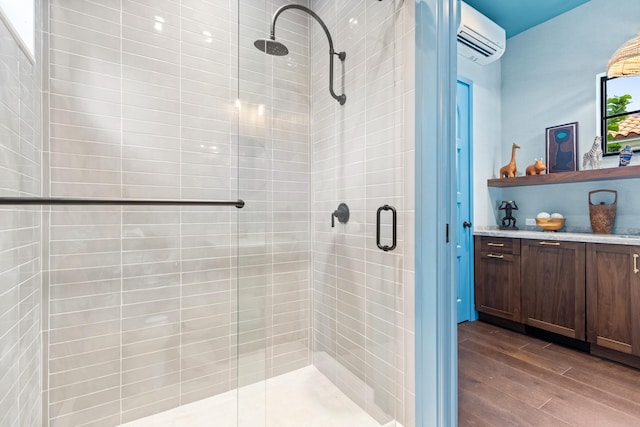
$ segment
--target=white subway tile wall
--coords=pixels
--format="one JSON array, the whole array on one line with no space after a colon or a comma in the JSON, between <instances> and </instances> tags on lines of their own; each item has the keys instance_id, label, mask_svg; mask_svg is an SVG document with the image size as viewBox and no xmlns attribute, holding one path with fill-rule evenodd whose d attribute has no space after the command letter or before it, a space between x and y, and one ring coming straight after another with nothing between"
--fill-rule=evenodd
<instances>
[{"instance_id":1,"label":"white subway tile wall","mask_svg":"<svg viewBox=\"0 0 640 427\"><path fill-rule=\"evenodd\" d=\"M312 364L382 424L394 419L413 427L413 69L413 4L401 1L315 1L311 6L330 27L336 50L348 51L344 65L336 59L335 90L348 96L342 107L329 95L327 41L320 27L304 13L289 11L279 18L276 34L291 50L287 57L270 57L253 48L253 40L267 37L273 12L287 0L127 0L93 1L45 0L43 89L44 127L43 194L59 197L84 197L245 199L246 208L163 208L79 207L55 208L43 215L43 426L113 426ZM384 254L375 245L376 208L386 203L398 209L398 248ZM341 201L350 204L351 222L330 228L330 215ZM40 164L32 170L39 190ZM39 214L30 224L39 231ZM390 231L387 217L382 231Z\"/></svg>"},{"instance_id":2,"label":"white subway tile wall","mask_svg":"<svg viewBox=\"0 0 640 427\"><path fill-rule=\"evenodd\" d=\"M43 325L48 361L45 365L45 426L116 425L206 397L310 364L309 79L308 16L293 14L279 21L281 34L296 34L296 53L289 60L277 61L253 48L253 40L267 36L272 13L286 1L163 0L81 1L52 0L48 1L49 28L44 34L50 62L44 73L49 88L42 99L51 109L45 123L48 132L45 194L57 197L245 199L246 208L111 208L73 207L51 210L43 239L50 270L44 274L48 315Z\"/></svg>"},{"instance_id":3,"label":"white subway tile wall","mask_svg":"<svg viewBox=\"0 0 640 427\"><path fill-rule=\"evenodd\" d=\"M406 426L414 426L413 391L413 238L408 232L413 229L413 106L411 102L414 82L404 64L411 65L414 31L412 2L394 1L352 1L322 0L314 3L314 8L327 24L332 33L335 51L346 51L346 61L336 66L336 93L346 92L347 102L341 107L328 93L328 65L326 36L318 25L312 25L311 86L312 191L313 291L313 363L344 392L382 424L395 420ZM395 251L383 252L376 246L376 211L385 204L394 206L398 213L398 242ZM342 202L348 203L351 211L349 223L330 228L329 214ZM390 235L390 216L382 216L382 234Z\"/></svg>"},{"instance_id":4,"label":"white subway tile wall","mask_svg":"<svg viewBox=\"0 0 640 427\"><path fill-rule=\"evenodd\" d=\"M0 205L0 426L31 427L40 426L42 401L41 388L42 373L41 318L42 313L40 281L41 277L40 237L42 220L40 209L36 207L18 208ZM0 196L41 196L41 158L42 152L41 111L41 75L40 70L41 42L36 36L35 55L37 63L32 63L14 39L4 21L0 20ZM41 2L35 1L35 27L42 28Z\"/></svg>"}]
</instances>

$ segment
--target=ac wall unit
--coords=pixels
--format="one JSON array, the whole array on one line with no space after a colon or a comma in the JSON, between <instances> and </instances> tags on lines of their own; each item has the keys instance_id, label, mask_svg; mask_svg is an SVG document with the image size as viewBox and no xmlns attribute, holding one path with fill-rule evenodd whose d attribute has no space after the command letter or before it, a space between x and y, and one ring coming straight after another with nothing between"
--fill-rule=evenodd
<instances>
[{"instance_id":1,"label":"ac wall unit","mask_svg":"<svg viewBox=\"0 0 640 427\"><path fill-rule=\"evenodd\" d=\"M458 54L480 65L485 65L497 60L503 55L506 45L506 37L505 30L473 8L465 3L461 1L461 17L457 35L457 42Z\"/></svg>"}]
</instances>

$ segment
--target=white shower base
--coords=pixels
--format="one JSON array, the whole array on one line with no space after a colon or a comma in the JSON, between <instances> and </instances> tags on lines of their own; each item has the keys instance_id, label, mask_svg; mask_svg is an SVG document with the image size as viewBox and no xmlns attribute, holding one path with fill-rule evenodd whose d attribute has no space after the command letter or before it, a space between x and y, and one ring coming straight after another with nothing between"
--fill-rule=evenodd
<instances>
[{"instance_id":1,"label":"white shower base","mask_svg":"<svg viewBox=\"0 0 640 427\"><path fill-rule=\"evenodd\" d=\"M306 367L262 382L243 387L239 391L233 390L161 413L121 425L123 427L248 427L268 426L275 427L380 427L380 424L346 396L314 366ZM241 413L236 412L238 395L240 400ZM386 427L399 425L391 422Z\"/></svg>"}]
</instances>

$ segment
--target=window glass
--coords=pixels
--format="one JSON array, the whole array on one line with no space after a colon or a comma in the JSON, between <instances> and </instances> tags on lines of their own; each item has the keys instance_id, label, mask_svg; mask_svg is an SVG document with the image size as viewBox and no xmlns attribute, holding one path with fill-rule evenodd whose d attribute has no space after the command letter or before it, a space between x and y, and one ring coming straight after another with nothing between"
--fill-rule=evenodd
<instances>
[{"instance_id":1,"label":"window glass","mask_svg":"<svg viewBox=\"0 0 640 427\"><path fill-rule=\"evenodd\" d=\"M609 78L603 77L601 81L601 101L602 121L601 125L604 149L605 154L616 154L628 144L634 150L640 150L640 76L633 77Z\"/></svg>"}]
</instances>

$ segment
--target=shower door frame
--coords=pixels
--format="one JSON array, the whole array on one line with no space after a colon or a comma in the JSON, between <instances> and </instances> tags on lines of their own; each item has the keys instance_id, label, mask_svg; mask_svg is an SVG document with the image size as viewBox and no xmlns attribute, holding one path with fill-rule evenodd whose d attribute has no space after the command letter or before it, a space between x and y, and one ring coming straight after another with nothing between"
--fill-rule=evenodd
<instances>
[{"instance_id":1,"label":"shower door frame","mask_svg":"<svg viewBox=\"0 0 640 427\"><path fill-rule=\"evenodd\" d=\"M456 178L455 173L455 122L457 67L456 32L459 15L459 0L416 0L416 58L415 62L416 88L415 102L416 112L416 270L415 294L416 302L416 426L457 426L457 340L455 306L455 244L456 240L455 211Z\"/></svg>"}]
</instances>

